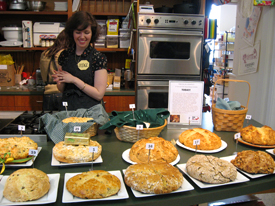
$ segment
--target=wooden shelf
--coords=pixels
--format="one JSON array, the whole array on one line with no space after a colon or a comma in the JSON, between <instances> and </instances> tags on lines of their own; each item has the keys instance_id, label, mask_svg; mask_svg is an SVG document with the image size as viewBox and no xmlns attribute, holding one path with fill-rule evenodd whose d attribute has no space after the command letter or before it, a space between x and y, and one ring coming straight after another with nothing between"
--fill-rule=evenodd
<instances>
[{"instance_id":1,"label":"wooden shelf","mask_svg":"<svg viewBox=\"0 0 275 206\"><path fill-rule=\"evenodd\" d=\"M32 11L0 11L0 15L68 15L68 12L66 11L42 11L38 12Z\"/></svg>"}]
</instances>

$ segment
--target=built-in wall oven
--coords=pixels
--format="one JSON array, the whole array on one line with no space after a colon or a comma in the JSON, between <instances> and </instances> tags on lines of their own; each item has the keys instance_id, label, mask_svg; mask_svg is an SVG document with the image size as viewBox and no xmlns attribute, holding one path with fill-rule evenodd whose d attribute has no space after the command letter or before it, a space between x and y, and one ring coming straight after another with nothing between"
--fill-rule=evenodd
<instances>
[{"instance_id":1,"label":"built-in wall oven","mask_svg":"<svg viewBox=\"0 0 275 206\"><path fill-rule=\"evenodd\" d=\"M146 13L139 13L138 18L138 43L137 66L137 109L158 108L167 108L168 102L168 92L169 80L202 80L202 52L204 28L204 15L191 15L163 13L154 13L150 14Z\"/></svg>"}]
</instances>

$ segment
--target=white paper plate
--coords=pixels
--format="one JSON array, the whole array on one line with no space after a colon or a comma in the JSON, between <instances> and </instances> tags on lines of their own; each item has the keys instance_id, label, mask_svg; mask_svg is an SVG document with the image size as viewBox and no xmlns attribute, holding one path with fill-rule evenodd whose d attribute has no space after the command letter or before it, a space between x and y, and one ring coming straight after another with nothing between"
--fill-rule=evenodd
<instances>
[{"instance_id":1,"label":"white paper plate","mask_svg":"<svg viewBox=\"0 0 275 206\"><path fill-rule=\"evenodd\" d=\"M129 156L130 150L130 148L126 150L122 153L122 156L123 160L131 164L138 164L135 162L131 161ZM177 164L180 160L180 156L179 153L177 157L178 158L169 164L173 165Z\"/></svg>"},{"instance_id":2,"label":"white paper plate","mask_svg":"<svg viewBox=\"0 0 275 206\"><path fill-rule=\"evenodd\" d=\"M49 178L50 182L50 187L49 191L46 195L41 198L37 200L30 201L24 202L12 202L3 197L3 192L5 183L9 176L4 176L1 182L0 183L0 205L32 205L47 204L56 202L57 196L58 187L60 176L60 174L47 174Z\"/></svg>"},{"instance_id":3,"label":"white paper plate","mask_svg":"<svg viewBox=\"0 0 275 206\"><path fill-rule=\"evenodd\" d=\"M271 154L271 155L275 155L274 150L275 149L268 149L265 151Z\"/></svg>"},{"instance_id":4,"label":"white paper plate","mask_svg":"<svg viewBox=\"0 0 275 206\"><path fill-rule=\"evenodd\" d=\"M5 164L6 167L29 167L33 165L33 163L35 160L37 156L35 156L34 158L24 163L12 164L8 163L10 164ZM37 155L39 154L42 148L43 147L38 147L38 154Z\"/></svg>"},{"instance_id":5,"label":"white paper plate","mask_svg":"<svg viewBox=\"0 0 275 206\"><path fill-rule=\"evenodd\" d=\"M227 143L225 141L221 140L222 144L220 148L215 150L198 150L188 147L183 144L179 142L179 140L176 141L176 142L178 146L179 146L188 150L196 152L194 151L197 151L199 153L215 153L219 152L223 150L227 147Z\"/></svg>"},{"instance_id":6,"label":"white paper plate","mask_svg":"<svg viewBox=\"0 0 275 206\"><path fill-rule=\"evenodd\" d=\"M252 179L259 178L265 176L270 175L272 174L254 174L248 173L236 167L238 170L247 176ZM230 161L234 159L235 159L236 155L231 155L233 156L224 157L227 158L226 160ZM275 169L273 173L274 175L275 173Z\"/></svg>"},{"instance_id":7,"label":"white paper plate","mask_svg":"<svg viewBox=\"0 0 275 206\"><path fill-rule=\"evenodd\" d=\"M233 184L241 183L249 181L249 179L245 177L245 176L238 172L237 173L237 177L234 181L226 183L221 184L217 184L205 183L198 180L192 177L187 173L186 168L186 164L178 164L177 167L182 170L185 174L189 176L192 181L198 186L203 189L206 188L216 187L221 186Z\"/></svg>"},{"instance_id":8,"label":"white paper plate","mask_svg":"<svg viewBox=\"0 0 275 206\"><path fill-rule=\"evenodd\" d=\"M177 190L170 193L162 194L146 194L138 191L131 188L132 191L135 197L140 198L145 197L156 196L161 195L165 195L173 193L185 192L189 191L194 190L194 188L183 176L183 182L180 188ZM124 169L123 172L124 175L126 170L126 169Z\"/></svg>"},{"instance_id":9,"label":"white paper plate","mask_svg":"<svg viewBox=\"0 0 275 206\"><path fill-rule=\"evenodd\" d=\"M75 166L86 165L90 165L93 163L91 162L77 163L66 163L60 162L57 160L55 158L52 153L52 157L51 166ZM94 164L101 163L103 162L103 160L101 156L101 154L97 159L93 161Z\"/></svg>"},{"instance_id":10,"label":"white paper plate","mask_svg":"<svg viewBox=\"0 0 275 206\"><path fill-rule=\"evenodd\" d=\"M115 170L117 171L107 171L117 177L118 177L121 183L121 187L120 191L116 194L112 196L106 198L96 199L84 199L73 196L66 188L66 184L69 179L74 176L81 173L65 173L64 182L63 194L62 201L64 203L75 203L80 202L95 201L99 201L114 200L118 200L125 199L129 198L129 196L126 189L121 173L119 170Z\"/></svg>"}]
</instances>

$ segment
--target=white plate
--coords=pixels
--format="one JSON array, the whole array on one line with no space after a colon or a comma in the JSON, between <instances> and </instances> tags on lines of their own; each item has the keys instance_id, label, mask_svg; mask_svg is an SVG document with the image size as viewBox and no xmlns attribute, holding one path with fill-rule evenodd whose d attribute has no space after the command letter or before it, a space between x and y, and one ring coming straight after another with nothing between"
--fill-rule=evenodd
<instances>
[{"instance_id":1,"label":"white plate","mask_svg":"<svg viewBox=\"0 0 275 206\"><path fill-rule=\"evenodd\" d=\"M36 157L36 155L34 158L24 163L12 164L8 163L10 164L5 164L6 167L27 167L32 166L34 161L35 161ZM37 156L39 154L42 148L43 147L38 147L38 152Z\"/></svg>"},{"instance_id":2,"label":"white plate","mask_svg":"<svg viewBox=\"0 0 275 206\"><path fill-rule=\"evenodd\" d=\"M238 170L250 178L253 179L261 177L268 175L272 175L270 174L254 174L248 173L236 167ZM235 159L236 155L234 155L226 157L228 161L230 161L234 159ZM275 169L273 173L274 175L275 173Z\"/></svg>"},{"instance_id":3,"label":"white plate","mask_svg":"<svg viewBox=\"0 0 275 206\"><path fill-rule=\"evenodd\" d=\"M130 148L126 150L122 153L122 156L123 160L131 164L138 164L135 162L131 161L129 156L130 150ZM177 164L180 160L180 156L179 153L177 157L178 158L169 164L173 165Z\"/></svg>"},{"instance_id":4,"label":"white plate","mask_svg":"<svg viewBox=\"0 0 275 206\"><path fill-rule=\"evenodd\" d=\"M115 170L117 171L107 171L117 177L118 177L121 183L121 188L118 193L112 196L104 198L98 199L84 199L73 196L66 188L66 184L69 179L74 176L82 173L65 173L64 182L63 195L62 199L62 203L73 203L80 202L95 201L99 201L114 200L118 200L125 199L129 198L129 196L126 189L121 173L119 170Z\"/></svg>"},{"instance_id":5,"label":"white plate","mask_svg":"<svg viewBox=\"0 0 275 206\"><path fill-rule=\"evenodd\" d=\"M148 194L140 192L131 188L132 191L135 197L139 198L146 197L161 195L165 195L173 193L185 192L189 191L194 190L194 188L183 176L183 182L180 188L177 190L170 193L160 194ZM124 169L123 172L125 174L126 169Z\"/></svg>"},{"instance_id":6,"label":"white plate","mask_svg":"<svg viewBox=\"0 0 275 206\"><path fill-rule=\"evenodd\" d=\"M86 165L90 165L93 163L91 162L75 163L66 163L60 162L57 160L55 158L52 153L52 157L51 166L73 166ZM101 163L103 163L103 158L102 160L101 154L97 159L93 161L94 164Z\"/></svg>"},{"instance_id":7,"label":"white plate","mask_svg":"<svg viewBox=\"0 0 275 206\"><path fill-rule=\"evenodd\" d=\"M1 182L0 183L0 205L32 205L47 204L56 202L57 196L58 187L60 176L60 174L47 174L49 178L50 182L50 188L47 194L39 199L37 200L30 201L24 202L12 202L3 197L3 192L5 183L9 176L4 176Z\"/></svg>"},{"instance_id":8,"label":"white plate","mask_svg":"<svg viewBox=\"0 0 275 206\"><path fill-rule=\"evenodd\" d=\"M242 173L237 172L237 176L235 180L227 183L218 184L206 183L200 181L190 176L187 172L186 168L186 164L178 164L177 167L181 170L198 186L203 189L206 188L216 187L221 186L233 184L241 183L245 182L250 181L248 178L241 174ZM220 158L229 161L227 157L223 157L225 158Z\"/></svg>"},{"instance_id":9,"label":"white plate","mask_svg":"<svg viewBox=\"0 0 275 206\"><path fill-rule=\"evenodd\" d=\"M267 149L266 152L271 153L269 154L275 155L274 150L275 149Z\"/></svg>"},{"instance_id":10,"label":"white plate","mask_svg":"<svg viewBox=\"0 0 275 206\"><path fill-rule=\"evenodd\" d=\"M221 140L222 144L220 148L215 150L198 150L188 147L183 144L179 142L179 140L176 141L176 142L178 146L179 146L188 150L193 151L197 151L199 153L215 153L219 152L223 150L227 147L227 143L225 141Z\"/></svg>"}]
</instances>

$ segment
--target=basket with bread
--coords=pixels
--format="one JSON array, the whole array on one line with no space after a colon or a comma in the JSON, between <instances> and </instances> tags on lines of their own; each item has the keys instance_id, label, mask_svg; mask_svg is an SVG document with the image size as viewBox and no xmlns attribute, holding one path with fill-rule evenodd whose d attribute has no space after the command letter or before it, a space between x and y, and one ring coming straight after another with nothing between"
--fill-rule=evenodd
<instances>
[{"instance_id":1,"label":"basket with bread","mask_svg":"<svg viewBox=\"0 0 275 206\"><path fill-rule=\"evenodd\" d=\"M218 82L240 82L247 83L249 87L249 90L247 102L246 106L241 105L241 109L237 110L229 110L217 108L215 103L212 104L212 118L215 130L218 131L232 131L239 132L239 130L243 128L243 124L248 110L248 106L250 97L250 86L249 82L242 80L222 79L220 79L215 82L214 87L214 92L215 90L216 84L218 84ZM212 97L213 100L214 98L214 93L213 91Z\"/></svg>"}]
</instances>

